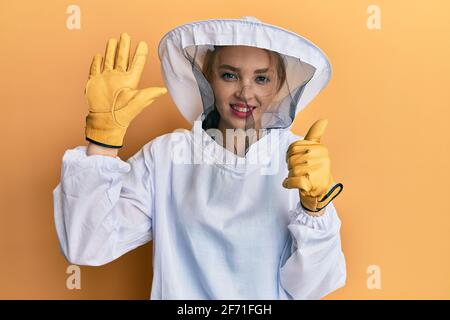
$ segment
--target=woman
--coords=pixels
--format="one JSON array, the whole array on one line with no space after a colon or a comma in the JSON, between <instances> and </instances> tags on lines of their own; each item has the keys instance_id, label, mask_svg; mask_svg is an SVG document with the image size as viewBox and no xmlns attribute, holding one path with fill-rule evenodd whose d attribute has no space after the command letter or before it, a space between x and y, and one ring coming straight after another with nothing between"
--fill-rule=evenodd
<instances>
[{"instance_id":1,"label":"woman","mask_svg":"<svg viewBox=\"0 0 450 320\"><path fill-rule=\"evenodd\" d=\"M332 180L327 149L320 142L327 121L317 121L303 140L289 131L296 114L323 89L332 73L326 56L314 45L300 36L250 17L201 21L179 26L165 35L158 46L165 84L181 113L194 124L192 131L182 130L155 138L126 162L117 157L127 126L138 113L167 89L161 87L136 90L147 52L145 42L139 44L132 62L128 65L130 38L123 33L118 44L114 38L108 42L104 63L101 54L94 57L86 89L89 111L86 121L86 135L89 145L66 151L63 160L61 182L54 192L55 220L62 251L71 263L83 265L102 265L153 239L153 278L151 299L317 299L344 285L346 277L345 262L340 243L340 221L331 201L343 188Z\"/></svg>"}]
</instances>

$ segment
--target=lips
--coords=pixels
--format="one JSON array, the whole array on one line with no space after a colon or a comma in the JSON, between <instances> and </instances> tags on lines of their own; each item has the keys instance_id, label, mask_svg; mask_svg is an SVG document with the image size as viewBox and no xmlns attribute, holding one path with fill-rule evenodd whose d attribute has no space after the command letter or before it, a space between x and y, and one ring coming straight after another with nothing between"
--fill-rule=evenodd
<instances>
[{"instance_id":1,"label":"lips","mask_svg":"<svg viewBox=\"0 0 450 320\"><path fill-rule=\"evenodd\" d=\"M237 104L230 104L232 114L239 118L246 118L252 114L252 111L257 107L240 103L235 103Z\"/></svg>"},{"instance_id":2,"label":"lips","mask_svg":"<svg viewBox=\"0 0 450 320\"><path fill-rule=\"evenodd\" d=\"M255 108L257 107L241 103L237 103L235 104L230 104L230 107L234 110L238 112L250 112Z\"/></svg>"}]
</instances>

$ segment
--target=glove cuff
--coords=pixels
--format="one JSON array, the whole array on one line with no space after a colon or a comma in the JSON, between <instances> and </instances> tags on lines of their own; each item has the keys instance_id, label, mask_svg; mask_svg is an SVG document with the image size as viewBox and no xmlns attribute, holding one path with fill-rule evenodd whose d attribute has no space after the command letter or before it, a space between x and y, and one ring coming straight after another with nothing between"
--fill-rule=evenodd
<instances>
[{"instance_id":1,"label":"glove cuff","mask_svg":"<svg viewBox=\"0 0 450 320\"><path fill-rule=\"evenodd\" d=\"M101 146L112 148L121 148L123 145L123 139L125 135L127 128L119 125L115 123L109 113L90 113L86 118L86 123L85 132L86 140L92 142Z\"/></svg>"},{"instance_id":2,"label":"glove cuff","mask_svg":"<svg viewBox=\"0 0 450 320\"><path fill-rule=\"evenodd\" d=\"M86 141L88 141L96 145L107 148L119 149L123 147L123 145L119 146L110 145L99 142L91 139L86 136Z\"/></svg>"},{"instance_id":3,"label":"glove cuff","mask_svg":"<svg viewBox=\"0 0 450 320\"><path fill-rule=\"evenodd\" d=\"M300 203L303 209L309 212L316 213L324 208L335 198L340 194L343 189L343 184L337 182L324 196L314 197L305 196L300 193ZM315 214L310 214L313 215Z\"/></svg>"}]
</instances>

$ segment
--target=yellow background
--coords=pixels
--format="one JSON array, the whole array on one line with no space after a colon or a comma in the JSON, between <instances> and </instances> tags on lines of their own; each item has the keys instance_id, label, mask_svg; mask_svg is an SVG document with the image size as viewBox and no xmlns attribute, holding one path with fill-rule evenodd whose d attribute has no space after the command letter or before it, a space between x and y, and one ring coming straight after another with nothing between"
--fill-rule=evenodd
<instances>
[{"instance_id":1,"label":"yellow background","mask_svg":"<svg viewBox=\"0 0 450 320\"><path fill-rule=\"evenodd\" d=\"M84 144L84 124L87 108L83 93L90 63L94 53L103 53L107 39L119 36L124 30L132 36L133 51L138 40L148 41L150 53L140 86L163 85L157 53L157 45L162 36L175 26L196 20L216 18L236 18L249 15L296 32L310 39L326 52L333 67L333 77L328 86L296 119L294 131L302 135L317 118L328 117L329 125L322 142L330 149L334 179L344 184L344 191L334 202L343 223L342 240L347 262L348 279L346 287L330 295L328 299L450 298L450 207L449 203L450 107L450 1L393 1L282 0L274 1L250 0L209 1L187 0L163 1L47 1L0 0L0 77L1 143L0 298L54 298L61 299L84 298L149 298L151 283L151 244L146 245L103 267L81 267L81 290L67 290L66 285L68 263L60 253L54 227L52 191L59 182L62 155L66 149ZM191 128L177 110L169 95L165 95L139 115L129 129L120 156L126 159L155 137L181 127ZM70 30L66 28L67 8L71 3L81 7L81 30ZM381 290L368 290L366 268L375 264L381 268ZM366 25L369 14L365 11L373 3L381 8L381 30L369 30Z\"/></svg>"}]
</instances>

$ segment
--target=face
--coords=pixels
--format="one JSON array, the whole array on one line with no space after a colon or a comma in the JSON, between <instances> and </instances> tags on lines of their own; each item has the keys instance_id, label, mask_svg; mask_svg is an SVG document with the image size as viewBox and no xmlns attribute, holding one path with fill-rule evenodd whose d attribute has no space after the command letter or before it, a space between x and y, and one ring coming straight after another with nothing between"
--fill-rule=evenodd
<instances>
[{"instance_id":1,"label":"face","mask_svg":"<svg viewBox=\"0 0 450 320\"><path fill-rule=\"evenodd\" d=\"M278 83L276 69L276 60L270 53L262 49L246 46L227 46L220 49L213 64L212 76L210 80L214 92L217 109L220 115L219 129L244 129L253 128L257 129L261 128L261 117L270 107L277 90Z\"/></svg>"}]
</instances>

